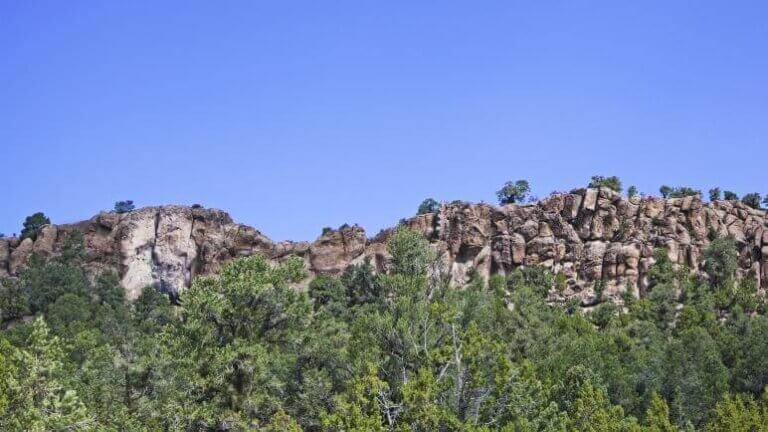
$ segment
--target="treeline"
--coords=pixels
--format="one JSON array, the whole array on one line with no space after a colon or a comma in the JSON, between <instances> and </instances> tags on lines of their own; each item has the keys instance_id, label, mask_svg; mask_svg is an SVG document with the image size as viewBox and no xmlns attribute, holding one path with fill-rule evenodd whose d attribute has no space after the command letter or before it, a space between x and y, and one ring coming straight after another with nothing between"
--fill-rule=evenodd
<instances>
[{"instance_id":1,"label":"treeline","mask_svg":"<svg viewBox=\"0 0 768 432\"><path fill-rule=\"evenodd\" d=\"M736 249L729 239L716 239L707 252L707 278L699 278L673 265L661 250L650 276L652 286L642 299L626 296L622 306L606 302L587 314L574 303L550 305L545 301L557 278L541 268L518 269L507 278L495 276L488 282L474 276L465 287L449 286L425 240L411 231L399 228L388 242L392 271L376 275L368 262L351 266L339 277L318 276L304 293L290 287L304 277L301 259L290 259L275 267L259 257L242 258L225 266L218 276L199 278L180 297L180 306L172 306L166 296L148 287L134 303L126 302L116 276L108 273L90 281L82 267L82 247L75 238L60 257L45 261L36 257L18 280L3 280L0 297L5 330L0 333L0 431L510 431L768 431L768 402L763 393L768 380L768 325L764 300L752 280L736 280Z\"/></svg>"}]
</instances>

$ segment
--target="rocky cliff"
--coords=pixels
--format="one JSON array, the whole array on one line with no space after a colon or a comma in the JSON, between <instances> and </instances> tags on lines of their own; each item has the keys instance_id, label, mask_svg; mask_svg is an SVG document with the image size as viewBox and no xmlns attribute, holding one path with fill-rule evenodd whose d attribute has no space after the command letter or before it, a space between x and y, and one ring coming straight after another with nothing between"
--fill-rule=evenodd
<instances>
[{"instance_id":1,"label":"rocky cliff","mask_svg":"<svg viewBox=\"0 0 768 432\"><path fill-rule=\"evenodd\" d=\"M438 212L416 216L400 222L425 235L442 258L453 281L458 284L465 282L472 268L485 278L492 274L505 274L520 266L541 265L563 274L568 281L564 296L581 298L584 304L592 303L594 283L602 281L604 295L616 297L627 288L642 296L647 286L647 273L653 261L653 248L664 247L673 261L699 271L702 267L702 253L713 235L730 235L736 239L739 249L739 276L754 278L762 288L768 287L768 220L765 211L752 209L738 202L722 201L704 204L698 197L663 199L650 197L626 199L605 188L575 190L570 193L556 194L536 204L496 206L463 203L442 205ZM16 276L33 253L48 256L59 252L66 238L74 232L83 233L88 268L93 271L112 269L118 271L129 298L136 298L144 286L151 285L174 295L186 288L197 275L214 273L226 262L236 257L260 254L277 262L291 255L302 257L310 274L338 274L348 265L369 258L378 271L386 271L388 259L384 245L390 229L370 239L361 227L353 226L327 232L313 242L273 242L254 228L234 223L228 214L219 210L176 206L145 208L124 214L102 213L89 220L70 225L49 225L43 228L36 240L11 238L0 239L0 276Z\"/></svg>"}]
</instances>

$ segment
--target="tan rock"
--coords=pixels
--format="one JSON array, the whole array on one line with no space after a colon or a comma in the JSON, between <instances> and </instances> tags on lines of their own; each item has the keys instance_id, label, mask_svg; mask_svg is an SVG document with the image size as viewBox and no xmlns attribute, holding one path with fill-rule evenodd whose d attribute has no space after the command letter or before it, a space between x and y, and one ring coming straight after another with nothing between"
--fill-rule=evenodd
<instances>
[{"instance_id":1,"label":"tan rock","mask_svg":"<svg viewBox=\"0 0 768 432\"><path fill-rule=\"evenodd\" d=\"M597 205L598 191L597 189L587 189L583 201L583 208L587 210L594 211Z\"/></svg>"},{"instance_id":2,"label":"tan rock","mask_svg":"<svg viewBox=\"0 0 768 432\"><path fill-rule=\"evenodd\" d=\"M41 228L33 245L33 253L45 257L50 256L53 252L58 232L56 225L46 225Z\"/></svg>"},{"instance_id":3,"label":"tan rock","mask_svg":"<svg viewBox=\"0 0 768 432\"><path fill-rule=\"evenodd\" d=\"M11 252L9 262L9 273L12 275L18 275L21 269L26 265L30 255L32 254L33 248L33 240L30 238L26 238L21 241L17 247Z\"/></svg>"}]
</instances>

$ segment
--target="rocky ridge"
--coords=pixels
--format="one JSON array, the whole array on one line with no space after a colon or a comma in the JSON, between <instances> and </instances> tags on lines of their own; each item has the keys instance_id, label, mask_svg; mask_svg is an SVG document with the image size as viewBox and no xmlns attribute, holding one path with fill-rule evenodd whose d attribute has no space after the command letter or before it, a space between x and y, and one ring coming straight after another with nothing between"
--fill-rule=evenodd
<instances>
[{"instance_id":1,"label":"rocky ridge","mask_svg":"<svg viewBox=\"0 0 768 432\"><path fill-rule=\"evenodd\" d=\"M650 197L625 199L607 188L574 190L569 193L555 194L535 204L495 206L484 204L455 203L442 205L438 212L416 216L400 222L424 234L441 258L454 283L465 283L472 269L486 278L493 274L506 274L521 266L541 265L565 276L567 287L562 295L581 299L584 305L594 304L594 286L599 280L605 297L616 298L629 288L637 295L643 295L648 286L647 273L654 261L653 249L665 247L673 262L701 272L703 263L702 255L712 236L730 235L736 240L739 250L739 276L754 278L760 288L768 288L768 218L764 210L756 210L734 201L703 202L697 197L662 199ZM252 227L235 223L228 214L220 210L178 206L144 207L126 214L102 213L88 220L74 224L45 226L36 239L0 238L0 276L17 276L33 253L49 256L60 252L66 238L76 232L82 233L85 243L87 268L94 273L108 269L117 270L129 299L135 299L146 285L151 285L174 296L186 288L197 275L213 274L225 263L237 257L260 254L276 262L293 255L303 258L309 274L339 274L350 264L370 259L378 272L386 271L388 262L385 245L389 229L370 239L360 226L346 226L325 233L313 242L274 242Z\"/></svg>"}]
</instances>

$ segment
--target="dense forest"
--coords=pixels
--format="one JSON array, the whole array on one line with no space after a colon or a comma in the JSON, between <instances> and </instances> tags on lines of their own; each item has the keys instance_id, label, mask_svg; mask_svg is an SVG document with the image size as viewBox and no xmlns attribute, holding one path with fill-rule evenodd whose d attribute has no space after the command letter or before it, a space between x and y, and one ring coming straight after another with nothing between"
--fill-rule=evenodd
<instances>
[{"instance_id":1,"label":"dense forest","mask_svg":"<svg viewBox=\"0 0 768 432\"><path fill-rule=\"evenodd\" d=\"M398 228L390 238L391 272L376 275L367 262L351 266L339 277L317 276L303 293L291 287L304 276L301 259L289 259L276 266L257 256L232 261L216 277L200 277L175 303L149 286L135 303L126 302L116 274L106 273L92 279L84 272L82 244L75 236L61 255L47 260L35 257L18 279L0 281L0 305L4 329L0 334L0 430L9 431L520 431L768 431L768 401L763 392L768 380L768 324L763 297L752 280L736 280L736 250L732 239L715 239L706 253L706 278L672 264L661 249L651 272L651 288L640 299L626 295L622 305L606 302L587 312L576 303L548 303L548 292L557 288L559 278L538 267L521 268L506 277L474 278L465 287L450 286L426 241L411 231Z\"/></svg>"}]
</instances>

